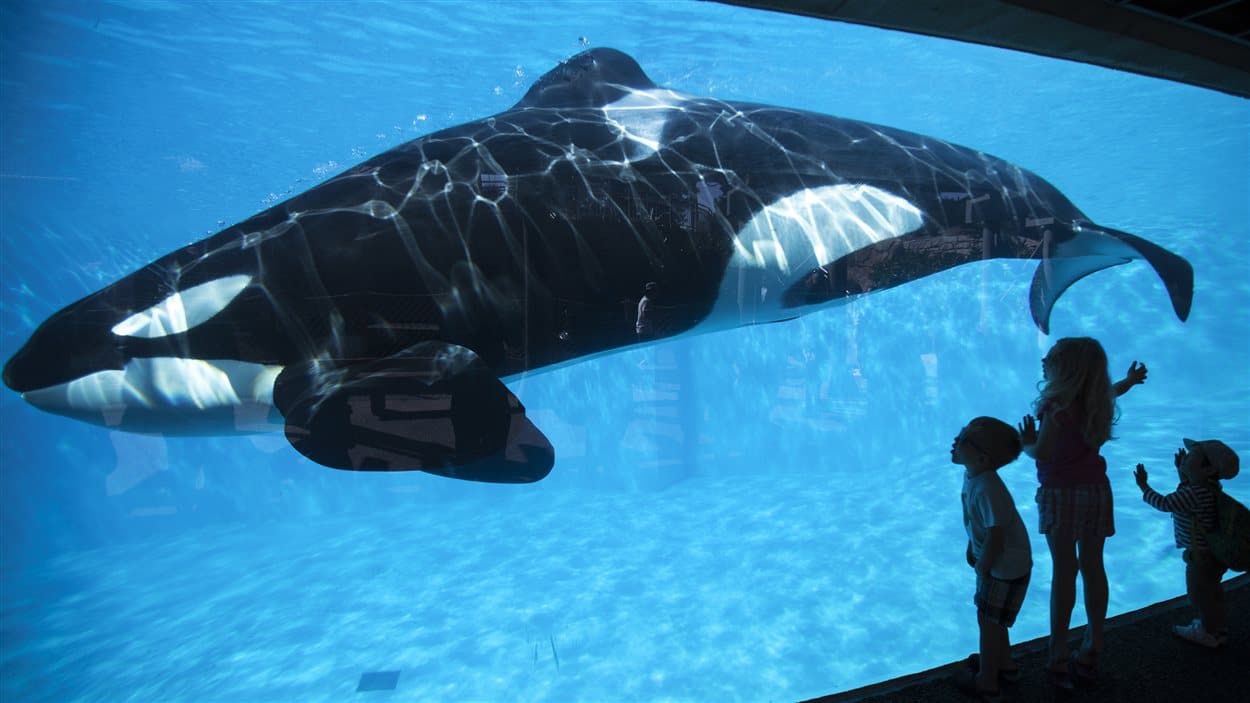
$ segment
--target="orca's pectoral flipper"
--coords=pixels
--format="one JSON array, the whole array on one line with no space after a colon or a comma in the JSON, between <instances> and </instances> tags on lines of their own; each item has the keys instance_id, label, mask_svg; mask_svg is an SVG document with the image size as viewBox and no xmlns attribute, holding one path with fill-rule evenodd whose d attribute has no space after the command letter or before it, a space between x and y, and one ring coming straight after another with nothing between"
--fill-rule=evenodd
<instances>
[{"instance_id":1,"label":"orca's pectoral flipper","mask_svg":"<svg viewBox=\"0 0 1250 703\"><path fill-rule=\"evenodd\" d=\"M1131 234L1099 226L1086 224L1073 226L1071 232L1061 237L1047 237L1043 244L1042 258L1033 278L1029 296L1030 308L1034 321L1042 332L1049 333L1049 319L1052 307L1065 290L1077 281L1100 270L1127 263L1134 259L1145 259L1154 269L1167 288L1174 311L1180 320L1186 320L1191 309L1193 290L1193 268L1187 260L1151 242Z\"/></svg>"},{"instance_id":2,"label":"orca's pectoral flipper","mask_svg":"<svg viewBox=\"0 0 1250 703\"><path fill-rule=\"evenodd\" d=\"M358 365L336 368L314 361L286 368L275 382L274 400L286 419L285 432L289 442L303 455L322 465L346 470L385 471L421 470L457 479L499 483L537 482L548 474L554 463L554 451L549 441L526 417L524 406L471 350L452 344L425 341L393 356Z\"/></svg>"}]
</instances>

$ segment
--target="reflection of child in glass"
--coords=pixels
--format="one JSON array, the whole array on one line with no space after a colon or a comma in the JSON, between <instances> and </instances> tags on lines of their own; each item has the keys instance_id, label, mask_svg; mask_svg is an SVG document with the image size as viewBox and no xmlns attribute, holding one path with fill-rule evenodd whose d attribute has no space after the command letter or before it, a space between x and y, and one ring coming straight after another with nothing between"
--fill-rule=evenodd
<instances>
[{"instance_id":1,"label":"reflection of child in glass","mask_svg":"<svg viewBox=\"0 0 1250 703\"><path fill-rule=\"evenodd\" d=\"M1211 552L1203 533L1213 531L1217 528L1216 495L1221 489L1219 478L1232 478L1239 470L1239 457L1225 444L1217 440L1196 441L1184 438L1185 448L1177 450L1174 461L1180 480L1177 490L1167 495L1161 495L1148 485L1148 476L1143 464L1138 463L1134 476L1146 503L1161 511L1173 514L1175 545L1184 550L1183 559L1186 565L1186 584L1189 597L1200 617L1188 625L1174 627L1172 632L1182 639L1211 648L1218 648L1227 642L1227 633L1222 578L1227 569ZM1195 518L1200 529L1194 529Z\"/></svg>"},{"instance_id":2,"label":"reflection of child in glass","mask_svg":"<svg viewBox=\"0 0 1250 703\"><path fill-rule=\"evenodd\" d=\"M1034 407L1038 417L1025 416L1019 428L1025 452L1035 458L1040 486L1036 498L1039 508L1040 533L1045 534L1052 561L1048 679L1062 690L1073 688L1073 675L1083 679L1095 678L1102 648L1108 598L1108 584L1103 558L1105 539L1114 534L1112 494L1100 448L1110 437L1115 418L1115 398L1146 379L1146 367L1133 361L1124 380L1111 383L1105 351L1096 339L1082 337L1059 339L1042 361L1044 381ZM1088 625L1081 648L1069 662L1068 637L1078 571L1081 575Z\"/></svg>"},{"instance_id":3,"label":"reflection of child in glass","mask_svg":"<svg viewBox=\"0 0 1250 703\"><path fill-rule=\"evenodd\" d=\"M658 284L654 282L650 282L645 285L644 294L638 303L635 328L636 334L639 341L652 340L655 336L651 309Z\"/></svg>"},{"instance_id":4,"label":"reflection of child in glass","mask_svg":"<svg viewBox=\"0 0 1250 703\"><path fill-rule=\"evenodd\" d=\"M997 472L999 468L1014 461L1021 453L1021 443L1015 429L1000 420L988 417L978 417L969 422L954 440L951 451L951 462L966 467L961 495L964 523L968 538L966 559L976 572L975 604L979 631L979 654L968 658L968 667L956 673L955 684L969 694L991 700L1000 695L1000 682L1019 681L1019 668L1011 659L1008 630L1014 622L1027 592L1032 563L1028 534L1009 491Z\"/></svg>"}]
</instances>

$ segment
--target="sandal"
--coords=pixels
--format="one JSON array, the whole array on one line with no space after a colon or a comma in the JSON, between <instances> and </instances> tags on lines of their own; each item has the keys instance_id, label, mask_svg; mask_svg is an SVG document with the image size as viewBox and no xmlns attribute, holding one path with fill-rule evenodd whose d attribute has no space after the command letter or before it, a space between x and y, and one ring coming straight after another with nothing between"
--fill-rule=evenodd
<instances>
[{"instance_id":1,"label":"sandal","mask_svg":"<svg viewBox=\"0 0 1250 703\"><path fill-rule=\"evenodd\" d=\"M1048 666L1044 669L1048 682L1052 687L1061 692L1070 692L1075 690L1075 684L1069 667L1065 667L1064 671L1059 671Z\"/></svg>"},{"instance_id":2,"label":"sandal","mask_svg":"<svg viewBox=\"0 0 1250 703\"><path fill-rule=\"evenodd\" d=\"M1098 653L1091 650L1084 654L1092 661L1088 663L1081 661L1081 655L1073 651L1069 664L1069 672L1076 683L1086 686L1095 685L1098 679Z\"/></svg>"},{"instance_id":3,"label":"sandal","mask_svg":"<svg viewBox=\"0 0 1250 703\"><path fill-rule=\"evenodd\" d=\"M1011 669L1000 669L998 673L998 682L1000 686L1005 685L1014 685L1019 683L1021 679L1021 672L1018 667ZM978 653L973 653L968 656L964 662L965 667L974 673L980 672L980 659Z\"/></svg>"},{"instance_id":4,"label":"sandal","mask_svg":"<svg viewBox=\"0 0 1250 703\"><path fill-rule=\"evenodd\" d=\"M1002 697L1000 689L989 690L981 689L977 686L976 674L965 668L956 671L952 679L953 685L962 692L984 703L1000 703Z\"/></svg>"}]
</instances>

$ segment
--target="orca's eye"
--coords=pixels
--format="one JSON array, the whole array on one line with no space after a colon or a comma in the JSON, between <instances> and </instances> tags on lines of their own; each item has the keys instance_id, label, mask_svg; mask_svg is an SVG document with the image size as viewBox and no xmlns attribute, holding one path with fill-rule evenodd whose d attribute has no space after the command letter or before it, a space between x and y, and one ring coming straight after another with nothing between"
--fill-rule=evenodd
<instances>
[{"instance_id":1,"label":"orca's eye","mask_svg":"<svg viewBox=\"0 0 1250 703\"><path fill-rule=\"evenodd\" d=\"M113 327L112 331L115 335L144 338L154 338L183 333L209 319L229 305L251 282L252 277L247 275L235 275L200 284L174 293L146 310L132 315Z\"/></svg>"}]
</instances>

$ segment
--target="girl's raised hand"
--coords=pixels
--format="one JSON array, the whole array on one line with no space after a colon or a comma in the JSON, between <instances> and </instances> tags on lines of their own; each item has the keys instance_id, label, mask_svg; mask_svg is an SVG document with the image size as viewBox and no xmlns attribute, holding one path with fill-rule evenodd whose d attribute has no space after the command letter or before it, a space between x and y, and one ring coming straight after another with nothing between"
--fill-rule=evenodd
<instances>
[{"instance_id":1,"label":"girl's raised hand","mask_svg":"<svg viewBox=\"0 0 1250 703\"><path fill-rule=\"evenodd\" d=\"M1037 438L1037 428L1035 418L1031 415L1026 415L1022 418L1022 422L1018 426L1018 430L1022 444L1027 445L1036 444Z\"/></svg>"}]
</instances>

